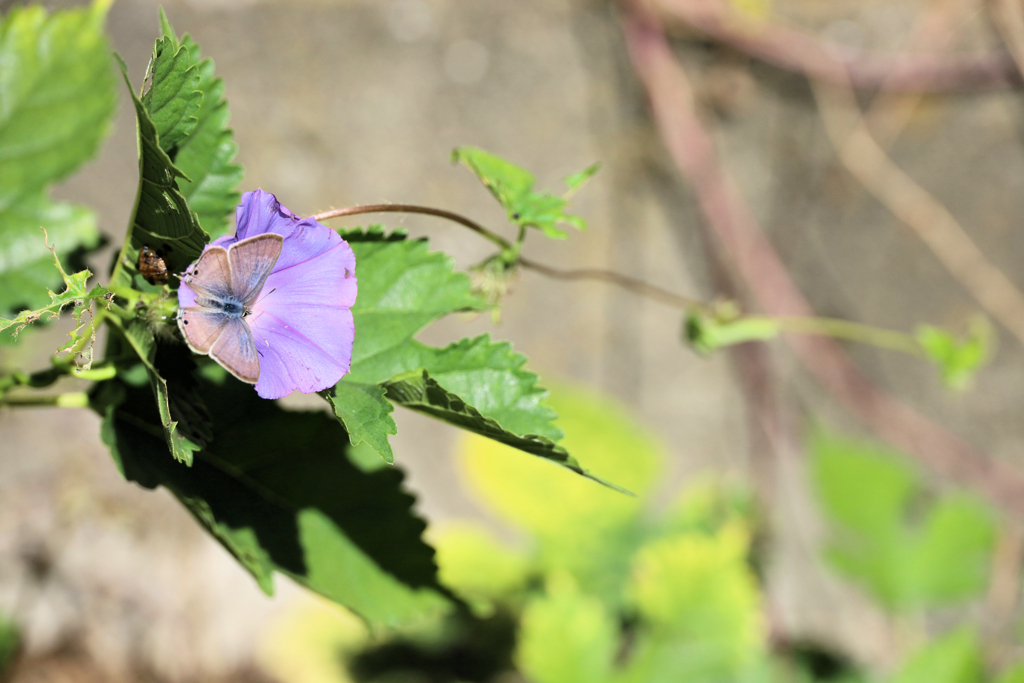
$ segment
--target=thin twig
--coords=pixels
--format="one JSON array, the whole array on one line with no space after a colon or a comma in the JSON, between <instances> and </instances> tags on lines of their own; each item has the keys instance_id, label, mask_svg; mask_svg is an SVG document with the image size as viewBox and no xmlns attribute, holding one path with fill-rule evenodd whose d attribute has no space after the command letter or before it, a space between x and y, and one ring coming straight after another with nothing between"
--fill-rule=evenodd
<instances>
[{"instance_id":1,"label":"thin twig","mask_svg":"<svg viewBox=\"0 0 1024 683\"><path fill-rule=\"evenodd\" d=\"M627 14L624 30L633 67L646 87L656 125L673 160L695 190L700 207L718 243L766 312L774 316L813 316L813 312L717 158L712 139L697 116L692 89L685 74L676 61L662 29L653 20L637 11ZM984 455L958 437L867 381L836 342L826 337L786 335L786 339L798 358L837 400L884 439L913 455L936 472L974 489L1013 515L1024 515L1024 475L1007 463Z\"/></svg>"},{"instance_id":2,"label":"thin twig","mask_svg":"<svg viewBox=\"0 0 1024 683\"><path fill-rule=\"evenodd\" d=\"M427 215L444 218L460 224L476 232L503 249L511 249L513 245L502 237L492 232L478 223L462 215L446 210L423 206L407 204L389 204L360 205L326 211L310 216L315 220L322 221L338 217L374 213L411 213Z\"/></svg>"},{"instance_id":3,"label":"thin twig","mask_svg":"<svg viewBox=\"0 0 1024 683\"><path fill-rule=\"evenodd\" d=\"M710 306L702 302L682 296L630 276L602 269L589 269L565 270L542 264L519 256L516 260L522 267L535 271L550 278L562 280L587 280L607 282L666 305L685 310L693 308L710 311ZM458 213L430 207L407 204L379 204L347 207L323 212L310 217L316 220L321 221L337 217L380 212L414 213L434 216L451 220L467 227L505 249L511 249L513 245L480 224Z\"/></svg>"},{"instance_id":4,"label":"thin twig","mask_svg":"<svg viewBox=\"0 0 1024 683\"><path fill-rule=\"evenodd\" d=\"M996 27L1006 47L1012 56L1019 73L1024 77L1024 9L1018 0L990 0L990 12Z\"/></svg>"},{"instance_id":5,"label":"thin twig","mask_svg":"<svg viewBox=\"0 0 1024 683\"><path fill-rule=\"evenodd\" d=\"M550 278L569 281L580 280L600 281L609 283L662 304L683 310L697 309L707 311L711 310L711 306L703 302L677 294L626 275L611 271L591 268L568 270L558 269L521 257L517 260L523 267L537 272Z\"/></svg>"},{"instance_id":6,"label":"thin twig","mask_svg":"<svg viewBox=\"0 0 1024 683\"><path fill-rule=\"evenodd\" d=\"M815 79L836 83L850 82L859 89L913 92L939 92L1004 88L1020 82L1011 58L1002 51L955 57L938 54L874 54L828 43L808 33L766 21L745 21L724 10L722 4L708 0L652 0L652 4L665 18L680 21L715 40L772 65Z\"/></svg>"},{"instance_id":7,"label":"thin twig","mask_svg":"<svg viewBox=\"0 0 1024 683\"><path fill-rule=\"evenodd\" d=\"M948 210L893 162L878 145L866 127L851 91L843 88L827 88L818 84L811 84L827 134L845 167L884 206L919 237L951 274L972 296L984 310L1008 329L1024 345L1024 295L1003 272L994 266ZM848 131L839 118L853 119L853 128Z\"/></svg>"}]
</instances>

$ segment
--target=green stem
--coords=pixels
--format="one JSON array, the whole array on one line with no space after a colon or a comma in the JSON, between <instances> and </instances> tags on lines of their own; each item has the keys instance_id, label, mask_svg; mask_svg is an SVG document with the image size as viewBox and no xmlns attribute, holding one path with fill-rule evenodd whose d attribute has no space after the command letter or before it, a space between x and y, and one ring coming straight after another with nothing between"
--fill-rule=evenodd
<instances>
[{"instance_id":1,"label":"green stem","mask_svg":"<svg viewBox=\"0 0 1024 683\"><path fill-rule=\"evenodd\" d=\"M43 406L69 408L77 408L88 407L89 403L88 395L84 392L66 392L66 393L46 395L42 396L36 395L23 396L19 395L12 396L8 395L0 396L0 406L5 405L16 407L39 407Z\"/></svg>"},{"instance_id":2,"label":"green stem","mask_svg":"<svg viewBox=\"0 0 1024 683\"><path fill-rule=\"evenodd\" d=\"M842 319L819 317L780 317L776 318L764 317L777 321L781 331L790 333L822 335L906 353L921 358L927 357L917 340L910 334L876 327Z\"/></svg>"}]
</instances>

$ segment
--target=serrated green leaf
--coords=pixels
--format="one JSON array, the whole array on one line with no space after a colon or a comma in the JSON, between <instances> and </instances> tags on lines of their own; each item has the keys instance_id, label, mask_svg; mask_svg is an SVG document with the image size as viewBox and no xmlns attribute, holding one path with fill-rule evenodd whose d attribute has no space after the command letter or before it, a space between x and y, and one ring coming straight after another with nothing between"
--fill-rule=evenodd
<instances>
[{"instance_id":1,"label":"serrated green leaf","mask_svg":"<svg viewBox=\"0 0 1024 683\"><path fill-rule=\"evenodd\" d=\"M547 596L532 599L524 608L515 655L517 666L533 683L601 683L610 679L619 643L618 624L599 599L581 594L570 577L563 574L549 578Z\"/></svg>"},{"instance_id":2,"label":"serrated green leaf","mask_svg":"<svg viewBox=\"0 0 1024 683\"><path fill-rule=\"evenodd\" d=\"M960 628L928 644L912 655L902 668L892 679L892 683L981 683L983 668L977 636L969 628Z\"/></svg>"},{"instance_id":3,"label":"serrated green leaf","mask_svg":"<svg viewBox=\"0 0 1024 683\"><path fill-rule=\"evenodd\" d=\"M69 275L64 271L56 254L52 252L50 267L56 269L63 280L65 287L59 294L52 291L47 292L50 300L48 304L32 310L23 310L18 315L11 319L0 317L0 332L12 328L16 332L28 325L57 316L67 307L81 307L86 305L94 299L102 298L107 295L107 289L97 286L90 290L87 286L87 281L93 274L86 269Z\"/></svg>"},{"instance_id":4,"label":"serrated green leaf","mask_svg":"<svg viewBox=\"0 0 1024 683\"><path fill-rule=\"evenodd\" d=\"M545 437L532 434L520 435L508 431L494 420L483 415L472 406L468 405L458 396L446 390L428 375L426 371L412 371L384 383L387 399L409 409L426 414L453 425L556 463L589 479L624 493L629 492L588 472L562 447Z\"/></svg>"},{"instance_id":5,"label":"serrated green leaf","mask_svg":"<svg viewBox=\"0 0 1024 683\"><path fill-rule=\"evenodd\" d=\"M579 229L585 229L585 222L579 217L564 213L568 203L566 198L533 190L535 179L528 171L484 150L473 147L459 147L452 151L452 163L462 162L476 175L505 209L509 219L515 225L540 229L547 237L555 239L565 239L568 235L557 226L567 223ZM585 180L598 170L596 165L566 179L571 191L579 188Z\"/></svg>"},{"instance_id":6,"label":"serrated green leaf","mask_svg":"<svg viewBox=\"0 0 1024 683\"><path fill-rule=\"evenodd\" d=\"M585 475L577 462L555 443L563 434L551 423L556 414L542 402L547 393L536 385L537 377L522 368L525 358L505 343L492 343L487 335L458 342L443 349L430 348L412 338L421 328L439 317L460 310L480 310L486 304L472 293L470 281L464 274L454 272L449 257L427 251L425 240L409 241L375 232L346 234L356 255L360 276L360 294L353 309L357 332L350 373L340 382L368 385L383 383L394 395L403 397L403 405L554 461ZM427 386L421 382L436 383L438 391L412 398L413 394ZM346 407L340 399L333 402L336 413L344 422ZM429 395L445 402L443 407L419 400ZM382 403L376 406L376 418L382 417ZM423 371L431 373L425 381Z\"/></svg>"},{"instance_id":7,"label":"serrated green leaf","mask_svg":"<svg viewBox=\"0 0 1024 683\"><path fill-rule=\"evenodd\" d=\"M167 487L270 593L273 588L272 572L281 572L377 624L394 625L447 608L437 581L432 549L420 539L426 524L412 513L413 497L402 488L403 473L391 467L366 473L353 465L346 455L348 437L336 421L321 413L285 411L272 401L260 400L251 387L219 373L219 381L206 379L204 372L198 381L200 394L211 410L214 429L211 444L198 453L191 469L165 457L157 413L145 390L119 380L104 383L93 391L93 407L104 416L103 438L127 478L148 488Z\"/></svg>"},{"instance_id":8,"label":"serrated green leaf","mask_svg":"<svg viewBox=\"0 0 1024 683\"><path fill-rule=\"evenodd\" d=\"M525 356L513 352L511 345L506 342L492 342L487 334L473 339L466 338L441 349L427 346L414 340L409 340L389 353L390 364L384 372L389 378L411 370L426 369L435 381L489 418L496 420L505 429L518 435L535 434L556 441L562 437L562 431L552 423L557 414L543 402L548 392L537 386L538 376L522 368L526 361Z\"/></svg>"},{"instance_id":9,"label":"serrated green leaf","mask_svg":"<svg viewBox=\"0 0 1024 683\"><path fill-rule=\"evenodd\" d=\"M83 207L51 202L45 188L71 173L92 156L109 130L116 102L109 50L103 27L109 2L96 2L91 8L59 11L49 14L39 6L13 8L0 22L0 141L0 315L21 308L39 308L47 303L47 291L59 282L39 227L44 227L62 257L79 248L93 248L100 242L94 215Z\"/></svg>"},{"instance_id":10,"label":"serrated green leaf","mask_svg":"<svg viewBox=\"0 0 1024 683\"><path fill-rule=\"evenodd\" d=\"M140 185L129 233L112 278L112 283L119 286L130 285L137 270L138 253L144 245L161 252L170 272L180 273L199 256L209 237L199 225L198 219L177 187L175 180L183 176L160 145L155 127L144 104L135 94L128 79L126 65L122 62L122 72L135 106L138 134L140 165Z\"/></svg>"},{"instance_id":11,"label":"serrated green leaf","mask_svg":"<svg viewBox=\"0 0 1024 683\"><path fill-rule=\"evenodd\" d=\"M349 435L351 445L355 446L363 442L367 443L387 464L393 464L394 458L387 436L397 434L397 427L390 414L393 410L391 403L384 397L385 389L377 384L360 384L352 382L340 382L335 386L321 393L327 400Z\"/></svg>"},{"instance_id":12,"label":"serrated green leaf","mask_svg":"<svg viewBox=\"0 0 1024 683\"><path fill-rule=\"evenodd\" d=\"M915 337L929 359L938 366L945 384L950 388L960 390L966 388L975 374L989 358L992 335L991 327L983 317L973 322L966 337L959 340L946 330L926 325L918 328Z\"/></svg>"},{"instance_id":13,"label":"serrated green leaf","mask_svg":"<svg viewBox=\"0 0 1024 683\"><path fill-rule=\"evenodd\" d=\"M557 413L544 403L549 392L536 385L539 377L523 368L527 357L513 352L511 344L504 342L492 342L487 334L471 339L463 339L442 349L421 346L419 367L424 368L442 387L458 396L485 416L494 419L506 430L519 435L535 434L557 442L563 435L563 431L553 424Z\"/></svg>"},{"instance_id":14,"label":"serrated green leaf","mask_svg":"<svg viewBox=\"0 0 1024 683\"><path fill-rule=\"evenodd\" d=\"M173 156L178 143L193 132L198 122L196 114L204 95L199 89L200 74L195 61L189 50L178 44L176 39L166 36L159 39L155 43L151 68L152 85L141 98L154 125L161 149Z\"/></svg>"},{"instance_id":15,"label":"serrated green leaf","mask_svg":"<svg viewBox=\"0 0 1024 683\"><path fill-rule=\"evenodd\" d=\"M91 157L108 131L116 100L109 48L103 26L109 2L96 2L89 8L59 11L49 14L40 6L14 7L0 22L0 143L0 211L4 211L22 196L66 176Z\"/></svg>"},{"instance_id":16,"label":"serrated green leaf","mask_svg":"<svg viewBox=\"0 0 1024 683\"><path fill-rule=\"evenodd\" d=\"M200 47L186 34L179 43L196 65L199 78L196 88L202 95L202 101L195 113L196 125L189 135L178 144L173 163L186 175L177 179L178 188L196 214L202 228L214 238L222 236L228 232L231 224L229 217L239 202L240 194L237 189L243 178L243 168L233 162L238 149L228 125L230 116L224 96L224 81L215 75L213 59L202 59ZM171 38L178 44L172 28L161 9L161 25L165 37Z\"/></svg>"},{"instance_id":17,"label":"serrated green leaf","mask_svg":"<svg viewBox=\"0 0 1024 683\"><path fill-rule=\"evenodd\" d=\"M378 235L379 239L362 241L353 238L350 242L357 259L359 278L359 295L352 310L357 333L353 348L351 371L345 380L368 384L377 384L420 365L409 365L408 345L416 334L429 323L452 312L484 309L485 303L472 293L470 280L465 274L454 272L452 261L447 255L429 251L426 240L408 240Z\"/></svg>"},{"instance_id":18,"label":"serrated green leaf","mask_svg":"<svg viewBox=\"0 0 1024 683\"><path fill-rule=\"evenodd\" d=\"M988 580L988 568L995 539L995 524L991 511L971 498L959 493L944 494L928 505L920 504L921 484L918 476L892 452L869 443L850 440L819 432L812 438L812 479L824 510L836 525L826 556L837 569L865 585L886 607L894 610L923 607L968 598L984 590Z\"/></svg>"}]
</instances>

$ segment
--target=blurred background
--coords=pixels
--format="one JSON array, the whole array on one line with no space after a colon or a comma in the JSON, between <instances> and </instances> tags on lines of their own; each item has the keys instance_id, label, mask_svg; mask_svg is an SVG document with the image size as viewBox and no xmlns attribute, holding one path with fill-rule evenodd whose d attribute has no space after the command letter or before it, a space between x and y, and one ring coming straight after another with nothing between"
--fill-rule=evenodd
<instances>
[{"instance_id":1,"label":"blurred background","mask_svg":"<svg viewBox=\"0 0 1024 683\"><path fill-rule=\"evenodd\" d=\"M1024 235L1013 227L1024 212L1024 110L1015 67L1004 45L1001 3L978 0L800 0L664 1L658 7L601 0L525 0L483 3L454 0L170 0L161 4L177 31L191 34L223 76L247 191L262 186L298 215L354 204L404 202L455 210L511 237L502 210L466 169L448 163L452 147L479 145L534 172L541 188L560 190L561 178L598 160L603 169L572 202L590 228L562 242L531 238L524 255L553 267L612 269L695 299L738 298L745 310L784 313L797 309L754 241L722 241L730 226L763 230L789 277L816 313L909 332L922 322L964 331L992 289L972 276L979 269L948 227L953 220L1010 283L1024 287ZM596 281L558 282L525 270L502 305L499 323L486 316L444 320L424 337L435 345L484 331L513 343L556 396L585 390L639 425L659 453L645 506L671 510L680 490L711 477L750 492L762 511L745 520L755 537L766 632L774 643L813 643L874 672L891 672L918 643L865 586L839 578L822 563L826 527L802 443L814 425L861 437L885 438L899 431L920 448L909 464L931 497L966 486L993 504L992 570L980 589L916 630L972 618L999 649L986 660L996 668L1015 658L1021 546L1010 482L1000 495L986 473L1023 468L1022 339L994 317L998 344L989 364L964 393L946 389L933 366L901 354L858 345L844 348L867 380L948 431L905 431L899 409L858 388L845 395L819 383L801 356L783 342L702 358L683 344L681 311ZM0 410L0 607L19 623L23 645L13 681L306 681L287 662L310 657L271 646L313 600L283 579L271 600L164 490L152 494L124 484L99 440L99 417L85 410L63 412L59 430L45 411ZM510 530L487 501L497 496L470 475L473 447L448 427L412 413L397 413L396 456L432 525L472 519L514 548L537 530ZM92 206L114 245L124 234L138 182L134 114L124 95L113 133L94 162L59 188L56 196ZM109 14L108 33L139 84L159 29L156 1L118 0ZM427 238L466 269L489 255L489 244L459 226L420 216L386 215L378 222ZM5 366L41 367L64 333L57 325L28 344L0 351ZM649 11L669 28L675 73L666 78L639 20ZM856 135L858 111L897 175ZM602 470L583 449L579 460L604 476L617 471L612 456ZM362 628L342 616L323 629L354 633ZM292 407L321 408L317 397L289 400ZM102 272L110 254L101 254L92 270ZM641 458L623 447L618 461Z\"/></svg>"}]
</instances>

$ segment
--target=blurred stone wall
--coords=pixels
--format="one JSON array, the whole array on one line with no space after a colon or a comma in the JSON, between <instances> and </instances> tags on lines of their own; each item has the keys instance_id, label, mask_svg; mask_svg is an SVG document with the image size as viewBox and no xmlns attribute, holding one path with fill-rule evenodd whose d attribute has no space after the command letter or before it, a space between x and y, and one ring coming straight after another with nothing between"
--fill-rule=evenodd
<instances>
[{"instance_id":1,"label":"blurred stone wall","mask_svg":"<svg viewBox=\"0 0 1024 683\"><path fill-rule=\"evenodd\" d=\"M345 205L391 201L446 207L504 231L502 211L468 172L448 164L449 151L457 145L480 145L532 170L543 187L558 189L561 177L600 160L604 168L573 203L591 228L559 243L532 236L526 255L559 267L608 267L693 297L712 298L693 197L672 168L648 120L643 92L628 68L614 6L601 0L478 2L463 0L193 0L162 3L177 31L191 33L224 78L247 189L263 187L300 215ZM98 438L99 419L88 412L0 411L0 609L16 609L27 624L27 649L37 668L25 666L17 681L36 680L72 660L103 680L254 680L251 668L261 629L295 590L270 601L169 495L123 485ZM977 307L927 250L837 165L804 79L699 41L679 46L726 164L818 313L908 330L918 323L960 325ZM745 407L725 355L702 359L679 344L680 312L594 282L557 283L526 272L504 304L499 326L487 316L442 321L424 335L433 344L483 332L512 341L543 379L583 383L610 393L632 407L670 449L673 483L705 468L748 474ZM927 97L918 107L891 152L897 162L950 208L996 265L1024 287L1024 234L1014 229L1024 201L1018 92ZM856 593L821 575L813 559L817 526L796 465L785 472L786 506L779 516L780 576L777 605L790 629L844 642L867 661L892 659L885 626ZM853 347L859 366L873 379L993 455L1018 460L1024 423L1018 398L1023 355L1008 337L970 394L946 393L930 367L895 354ZM479 514L459 486L453 462L454 429L401 412L395 452L430 519ZM842 42L880 49L901 49L923 2L778 0L774 13ZM133 114L124 96L115 129L97 161L59 188L60 197L92 205L115 244L123 234L135 193L137 170ZM108 20L113 42L139 84L158 28L156 1L118 0ZM459 226L419 216L386 215L378 221L426 237L465 268L488 255L488 244ZM783 385L810 414L856 429L778 347ZM963 13L960 48L995 44L994 34L979 13ZM7 364L43 363L61 335L56 328L27 349L3 352Z\"/></svg>"}]
</instances>

